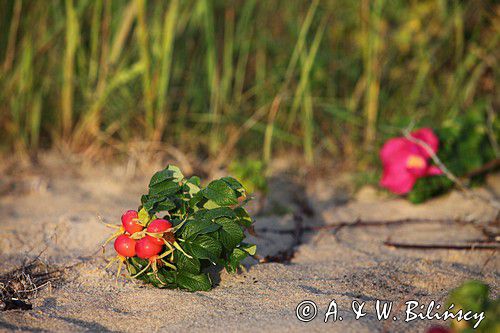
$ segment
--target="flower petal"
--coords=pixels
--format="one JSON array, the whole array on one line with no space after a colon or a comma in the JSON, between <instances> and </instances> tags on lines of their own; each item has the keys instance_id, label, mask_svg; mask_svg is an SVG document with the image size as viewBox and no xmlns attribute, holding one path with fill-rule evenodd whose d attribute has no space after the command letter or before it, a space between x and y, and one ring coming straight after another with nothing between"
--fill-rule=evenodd
<instances>
[{"instance_id":1,"label":"flower petal","mask_svg":"<svg viewBox=\"0 0 500 333\"><path fill-rule=\"evenodd\" d=\"M441 175L443 174L443 172L439 167L435 166L430 166L427 170L426 175L430 176Z\"/></svg>"},{"instance_id":2,"label":"flower petal","mask_svg":"<svg viewBox=\"0 0 500 333\"><path fill-rule=\"evenodd\" d=\"M411 133L410 134L411 136L424 142L431 148L434 153L436 153L438 149L439 143L439 139L431 128L423 128L418 130ZM418 145L420 151L422 155L426 157L430 157L430 154L424 148L419 145Z\"/></svg>"},{"instance_id":3,"label":"flower petal","mask_svg":"<svg viewBox=\"0 0 500 333\"><path fill-rule=\"evenodd\" d=\"M415 144L404 138L399 137L390 139L384 144L380 151L380 157L384 165L395 163L401 164L405 164L407 159L411 152L412 148Z\"/></svg>"},{"instance_id":4,"label":"flower petal","mask_svg":"<svg viewBox=\"0 0 500 333\"><path fill-rule=\"evenodd\" d=\"M407 170L404 164L393 164L385 166L382 178L380 182L381 186L386 188L392 192L399 195L405 194L409 192L413 187L416 181L417 177L411 173Z\"/></svg>"}]
</instances>

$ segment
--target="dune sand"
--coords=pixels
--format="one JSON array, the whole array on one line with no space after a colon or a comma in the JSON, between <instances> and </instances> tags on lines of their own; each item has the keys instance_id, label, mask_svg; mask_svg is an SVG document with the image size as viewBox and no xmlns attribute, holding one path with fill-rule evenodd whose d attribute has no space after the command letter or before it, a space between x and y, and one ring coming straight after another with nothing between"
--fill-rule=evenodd
<instances>
[{"instance_id":1,"label":"dune sand","mask_svg":"<svg viewBox=\"0 0 500 333\"><path fill-rule=\"evenodd\" d=\"M396 221L392 225L348 226L342 228L305 232L289 263L258 263L249 260L247 271L235 275L221 274L219 285L209 292L192 293L175 290L160 290L123 280L115 284L113 269L105 270L105 257L97 250L110 231L99 220L98 216L111 223L118 223L122 211L137 207L139 199L147 184L148 176L130 176L122 166L75 169L47 156L38 170L19 174L16 181L6 177L0 185L4 190L0 200L0 248L1 272L14 268L27 256L34 256L47 246L42 256L51 265L74 266L67 270L65 283L57 287L43 290L33 302L34 309L30 311L0 311L0 330L14 330L40 332L53 331L153 332L158 331L305 331L363 332L384 331L397 332L422 331L434 322L417 320L404 323L405 300L416 300L426 304L432 300L443 303L449 290L467 279L479 279L489 283L495 296L498 292L500 263L495 251L487 250L428 250L398 249L382 244L388 239L399 242L426 244L462 243L485 238L480 230L471 224L490 221L496 212L488 205L455 192L422 205L412 205L401 199L383 196L366 187L351 199L340 181L326 178L311 181L306 185L285 183L279 172L271 183L271 194L264 215L256 217L256 229L259 237L250 237L258 246L259 256L274 255L292 248L296 239L293 234L276 230L294 230L294 213L300 210L296 197L302 192L314 211L314 216L303 216L303 226L320 226L359 220L366 221ZM318 316L306 324L295 317L295 308L304 299L317 303ZM394 302L394 313L399 320L377 321L374 306L376 299ZM485 188L475 190L487 195L500 195L500 175L490 176ZM324 315L331 300L336 300L342 321L324 323ZM350 307L353 300L365 302L366 316L356 321ZM434 221L416 223L401 223L397 221L410 218L429 219ZM108 257L114 253L109 246Z\"/></svg>"}]
</instances>

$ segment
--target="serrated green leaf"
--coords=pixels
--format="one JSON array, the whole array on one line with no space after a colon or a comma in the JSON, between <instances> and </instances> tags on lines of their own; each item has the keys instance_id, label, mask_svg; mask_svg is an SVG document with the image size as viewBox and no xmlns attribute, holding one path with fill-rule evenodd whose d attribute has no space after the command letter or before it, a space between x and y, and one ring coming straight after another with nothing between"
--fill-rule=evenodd
<instances>
[{"instance_id":1,"label":"serrated green leaf","mask_svg":"<svg viewBox=\"0 0 500 333\"><path fill-rule=\"evenodd\" d=\"M160 202L157 204L156 211L169 211L177 207L175 203L171 200L170 199L166 199L165 201Z\"/></svg>"},{"instance_id":2,"label":"serrated green leaf","mask_svg":"<svg viewBox=\"0 0 500 333\"><path fill-rule=\"evenodd\" d=\"M181 182L184 177L182 173L179 168L173 165L169 165L164 169L155 173L152 177L150 181L149 186L150 188L164 181L169 180L174 180L174 182Z\"/></svg>"},{"instance_id":3,"label":"serrated green leaf","mask_svg":"<svg viewBox=\"0 0 500 333\"><path fill-rule=\"evenodd\" d=\"M210 209L202 209L200 210L195 213L196 218L210 220L212 221L218 218L222 217L235 218L236 216L235 212L230 208L228 207L216 207L218 208Z\"/></svg>"},{"instance_id":4,"label":"serrated green leaf","mask_svg":"<svg viewBox=\"0 0 500 333\"><path fill-rule=\"evenodd\" d=\"M242 184L234 178L232 177L222 177L224 178L220 178L229 185L232 189L237 191L239 192L244 191L244 188Z\"/></svg>"},{"instance_id":5,"label":"serrated green leaf","mask_svg":"<svg viewBox=\"0 0 500 333\"><path fill-rule=\"evenodd\" d=\"M212 232L219 229L220 227L219 225L207 220L202 220L194 219L186 221L182 234L184 238L191 238L195 236Z\"/></svg>"},{"instance_id":6,"label":"serrated green leaf","mask_svg":"<svg viewBox=\"0 0 500 333\"><path fill-rule=\"evenodd\" d=\"M156 275L154 272L150 272L146 275L149 277L149 282L153 284L155 287L160 288L171 288L176 282L176 272L174 271L170 271L163 268L161 268L157 271Z\"/></svg>"},{"instance_id":7,"label":"serrated green leaf","mask_svg":"<svg viewBox=\"0 0 500 333\"><path fill-rule=\"evenodd\" d=\"M191 258L190 258L186 256L181 252L180 251L176 251L176 264L179 271L184 271L195 274L199 274L200 272L201 267L199 259L195 257Z\"/></svg>"},{"instance_id":8,"label":"serrated green leaf","mask_svg":"<svg viewBox=\"0 0 500 333\"><path fill-rule=\"evenodd\" d=\"M238 218L237 222L241 225L248 228L252 225L253 222L246 210L242 207L237 207L233 210L235 214Z\"/></svg>"},{"instance_id":9,"label":"serrated green leaf","mask_svg":"<svg viewBox=\"0 0 500 333\"><path fill-rule=\"evenodd\" d=\"M230 272L235 272L238 268L242 260L244 260L248 255L248 253L239 248L235 248L231 253L229 256L229 261L226 265L226 269Z\"/></svg>"},{"instance_id":10,"label":"serrated green leaf","mask_svg":"<svg viewBox=\"0 0 500 333\"><path fill-rule=\"evenodd\" d=\"M158 183L153 186L150 187L149 194L151 196L170 196L176 193L181 187L178 182L177 182L170 180L165 180L165 181Z\"/></svg>"},{"instance_id":11,"label":"serrated green leaf","mask_svg":"<svg viewBox=\"0 0 500 333\"><path fill-rule=\"evenodd\" d=\"M207 259L215 263L216 263L221 253L222 249L220 242L213 238L209 236L205 235L201 235L193 239L189 239L184 242L184 249L191 255L200 259Z\"/></svg>"},{"instance_id":12,"label":"serrated green leaf","mask_svg":"<svg viewBox=\"0 0 500 333\"><path fill-rule=\"evenodd\" d=\"M215 203L220 206L227 206L234 205L238 203L237 197L235 192L225 181L221 180L215 180L208 184L208 185L203 191L204 196L208 199L213 201Z\"/></svg>"},{"instance_id":13,"label":"serrated green leaf","mask_svg":"<svg viewBox=\"0 0 500 333\"><path fill-rule=\"evenodd\" d=\"M203 196L203 192L202 191L198 191L189 201L189 206L194 209L195 209L198 204L207 199Z\"/></svg>"},{"instance_id":14,"label":"serrated green leaf","mask_svg":"<svg viewBox=\"0 0 500 333\"><path fill-rule=\"evenodd\" d=\"M181 288L186 289L190 291L207 291L212 288L212 284L208 275L206 274L194 274L187 272L179 272L177 275L177 283Z\"/></svg>"},{"instance_id":15,"label":"serrated green leaf","mask_svg":"<svg viewBox=\"0 0 500 333\"><path fill-rule=\"evenodd\" d=\"M236 222L224 217L217 220L215 222L221 226L221 230L219 230L219 238L224 247L229 250L233 249L237 245L244 239L244 235L242 229Z\"/></svg>"},{"instance_id":16,"label":"serrated green leaf","mask_svg":"<svg viewBox=\"0 0 500 333\"><path fill-rule=\"evenodd\" d=\"M156 203L160 202L160 201L164 200L164 197L162 196L157 196L143 195L141 199L141 202L143 206L147 211L151 211Z\"/></svg>"},{"instance_id":17,"label":"serrated green leaf","mask_svg":"<svg viewBox=\"0 0 500 333\"><path fill-rule=\"evenodd\" d=\"M173 173L173 177L175 181L180 182L184 179L184 176L181 171L177 166L173 165L168 165L166 169L172 171Z\"/></svg>"},{"instance_id":18,"label":"serrated green leaf","mask_svg":"<svg viewBox=\"0 0 500 333\"><path fill-rule=\"evenodd\" d=\"M200 178L196 176L194 176L190 177L187 181L189 183L196 185L197 187L201 187L201 182Z\"/></svg>"}]
</instances>

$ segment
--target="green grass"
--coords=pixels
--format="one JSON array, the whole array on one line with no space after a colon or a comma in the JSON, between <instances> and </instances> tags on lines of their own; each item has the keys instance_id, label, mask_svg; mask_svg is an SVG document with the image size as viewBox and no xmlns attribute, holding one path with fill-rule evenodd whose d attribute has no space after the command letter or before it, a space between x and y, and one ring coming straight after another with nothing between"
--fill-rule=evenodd
<instances>
[{"instance_id":1,"label":"green grass","mask_svg":"<svg viewBox=\"0 0 500 333\"><path fill-rule=\"evenodd\" d=\"M498 70L496 54L500 40L499 5L491 1L323 1L218 1L204 0L134 1L75 0L41 1L9 0L0 2L0 150L25 154L56 145L79 151L93 145L104 146L117 142L125 144L137 140L162 141L188 152L218 159L224 163L233 156L262 156L266 163L278 154L294 150L303 152L305 162L312 165L319 156L355 160L373 155L380 142L413 120L419 125L439 126L444 120L465 114L472 109L498 109Z\"/></svg>"}]
</instances>

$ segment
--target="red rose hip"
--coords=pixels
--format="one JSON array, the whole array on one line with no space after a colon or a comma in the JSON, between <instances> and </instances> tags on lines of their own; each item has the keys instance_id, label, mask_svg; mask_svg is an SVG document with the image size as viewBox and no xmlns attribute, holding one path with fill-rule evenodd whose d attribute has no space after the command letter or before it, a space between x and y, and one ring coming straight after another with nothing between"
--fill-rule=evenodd
<instances>
[{"instance_id":1,"label":"red rose hip","mask_svg":"<svg viewBox=\"0 0 500 333\"><path fill-rule=\"evenodd\" d=\"M116 238L116 239L114 243L114 247L117 253L122 256L125 257L131 257L135 256L136 252L135 249L136 243L137 242L129 237L130 236L125 235L121 235Z\"/></svg>"},{"instance_id":2,"label":"red rose hip","mask_svg":"<svg viewBox=\"0 0 500 333\"><path fill-rule=\"evenodd\" d=\"M137 211L133 210L128 210L122 215L121 219L123 227L128 234L132 234L143 230L143 226L142 226L137 222L138 216L138 215Z\"/></svg>"},{"instance_id":3,"label":"red rose hip","mask_svg":"<svg viewBox=\"0 0 500 333\"><path fill-rule=\"evenodd\" d=\"M162 249L162 246L154 242L149 238L153 237L144 237L136 242L135 249L136 254L139 258L146 259L147 259L160 253Z\"/></svg>"},{"instance_id":4,"label":"red rose hip","mask_svg":"<svg viewBox=\"0 0 500 333\"><path fill-rule=\"evenodd\" d=\"M147 228L147 232L154 233L162 233L172 227L172 224L168 221L164 219L156 219L151 222ZM160 246L162 246L164 243L162 239L157 238L147 235L146 238L149 238L151 242L152 242Z\"/></svg>"}]
</instances>

